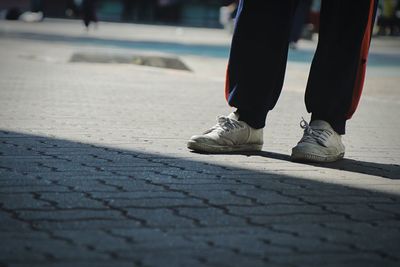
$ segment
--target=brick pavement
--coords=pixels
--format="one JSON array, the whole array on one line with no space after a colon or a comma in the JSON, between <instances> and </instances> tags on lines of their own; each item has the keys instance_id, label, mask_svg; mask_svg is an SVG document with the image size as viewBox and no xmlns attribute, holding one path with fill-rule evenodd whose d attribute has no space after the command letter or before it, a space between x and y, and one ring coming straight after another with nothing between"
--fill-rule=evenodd
<instances>
[{"instance_id":1,"label":"brick pavement","mask_svg":"<svg viewBox=\"0 0 400 267\"><path fill-rule=\"evenodd\" d=\"M56 34L51 22L35 25L8 23L0 24L0 66L0 266L298 266L398 266L400 243L400 178L399 95L392 87L399 82L397 66L376 66L368 70L366 93L345 138L347 149L346 160L330 165L313 165L293 163L287 159L290 149L302 134L298 125L300 117L305 115L301 89L308 68L306 63L289 63L286 87L265 131L265 146L263 152L254 154L210 155L190 153L184 145L189 136L212 125L216 115L230 112L223 99L223 70L226 59L185 54L179 55L195 72L185 72L132 65L68 63L69 56L78 51L137 53L140 49L104 47L78 32L80 25L75 22L57 21L58 33L66 36L64 40L44 39L25 39L15 32ZM94 35L109 39L110 43L135 31L141 34L131 36L133 41L169 42L172 37L165 33L174 29L152 26L107 24ZM227 46L228 38L216 30L185 29L177 43L208 45L198 34L208 34L210 45ZM377 40L376 54L390 51L396 57L395 51L382 49L398 42L391 40ZM79 42L68 39L72 34L82 35ZM150 49L141 53L158 53Z\"/></svg>"}]
</instances>

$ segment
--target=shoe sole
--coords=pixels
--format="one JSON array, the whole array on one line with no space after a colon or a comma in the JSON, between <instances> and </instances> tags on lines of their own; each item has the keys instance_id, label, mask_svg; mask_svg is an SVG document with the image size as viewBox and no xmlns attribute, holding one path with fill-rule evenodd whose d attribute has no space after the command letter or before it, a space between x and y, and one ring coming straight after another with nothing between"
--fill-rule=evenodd
<instances>
[{"instance_id":1,"label":"shoe sole","mask_svg":"<svg viewBox=\"0 0 400 267\"><path fill-rule=\"evenodd\" d=\"M291 160L297 162L310 162L323 163L334 162L339 160L343 158L345 153L344 152L337 155L321 156L313 154L300 152L292 150Z\"/></svg>"},{"instance_id":2,"label":"shoe sole","mask_svg":"<svg viewBox=\"0 0 400 267\"><path fill-rule=\"evenodd\" d=\"M263 144L248 144L232 146L215 146L207 144L203 144L192 141L189 141L187 145L188 149L198 152L217 153L238 152L242 152L261 151L262 149Z\"/></svg>"}]
</instances>

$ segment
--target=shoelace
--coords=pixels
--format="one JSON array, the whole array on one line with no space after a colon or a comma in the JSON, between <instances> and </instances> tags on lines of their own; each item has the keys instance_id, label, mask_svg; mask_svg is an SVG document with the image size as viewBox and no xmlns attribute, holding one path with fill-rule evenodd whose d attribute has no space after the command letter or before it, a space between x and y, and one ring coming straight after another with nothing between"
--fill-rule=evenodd
<instances>
[{"instance_id":1,"label":"shoelace","mask_svg":"<svg viewBox=\"0 0 400 267\"><path fill-rule=\"evenodd\" d=\"M245 128L245 127L236 120L223 116L219 116L217 119L217 124L208 131L209 132L216 130L219 133L224 132L228 132L232 130Z\"/></svg>"},{"instance_id":2,"label":"shoelace","mask_svg":"<svg viewBox=\"0 0 400 267\"><path fill-rule=\"evenodd\" d=\"M314 143L325 146L325 144L328 139L333 133L331 130L327 129L317 129L313 128L302 118L300 125L301 128L304 129L304 134L300 142Z\"/></svg>"}]
</instances>

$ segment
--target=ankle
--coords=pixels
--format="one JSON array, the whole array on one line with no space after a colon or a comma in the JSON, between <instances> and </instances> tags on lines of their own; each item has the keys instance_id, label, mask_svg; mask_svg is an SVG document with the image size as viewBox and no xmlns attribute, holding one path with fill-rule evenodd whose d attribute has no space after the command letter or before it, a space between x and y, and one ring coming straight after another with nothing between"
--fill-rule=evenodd
<instances>
[{"instance_id":1,"label":"ankle","mask_svg":"<svg viewBox=\"0 0 400 267\"><path fill-rule=\"evenodd\" d=\"M345 133L346 123L346 119L334 118L330 118L332 117L316 114L312 114L310 123L317 120L321 120L329 123L332 128L336 133L340 135L344 135Z\"/></svg>"},{"instance_id":2,"label":"ankle","mask_svg":"<svg viewBox=\"0 0 400 267\"><path fill-rule=\"evenodd\" d=\"M258 112L240 109L238 109L234 112L237 114L239 121L242 121L246 123L252 128L256 130L264 128L267 114L267 112Z\"/></svg>"}]
</instances>

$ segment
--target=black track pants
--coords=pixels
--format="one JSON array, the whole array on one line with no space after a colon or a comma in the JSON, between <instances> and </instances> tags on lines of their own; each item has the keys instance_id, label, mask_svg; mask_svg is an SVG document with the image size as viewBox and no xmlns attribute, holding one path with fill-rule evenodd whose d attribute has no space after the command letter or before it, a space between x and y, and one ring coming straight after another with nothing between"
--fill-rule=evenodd
<instances>
[{"instance_id":1,"label":"black track pants","mask_svg":"<svg viewBox=\"0 0 400 267\"><path fill-rule=\"evenodd\" d=\"M321 7L319 41L312 63L305 95L305 101L308 112L312 113L312 120L321 119L329 122L339 134L344 134L346 121L352 116L358 104L363 86L367 58L377 3L377 0L322 0ZM229 104L239 109L240 118L254 128L264 128L267 114L275 105L279 97L283 84L286 66L288 50L288 42L291 29L292 20L298 0L242 0L239 6L236 24L232 42L226 81L226 97Z\"/></svg>"}]
</instances>

